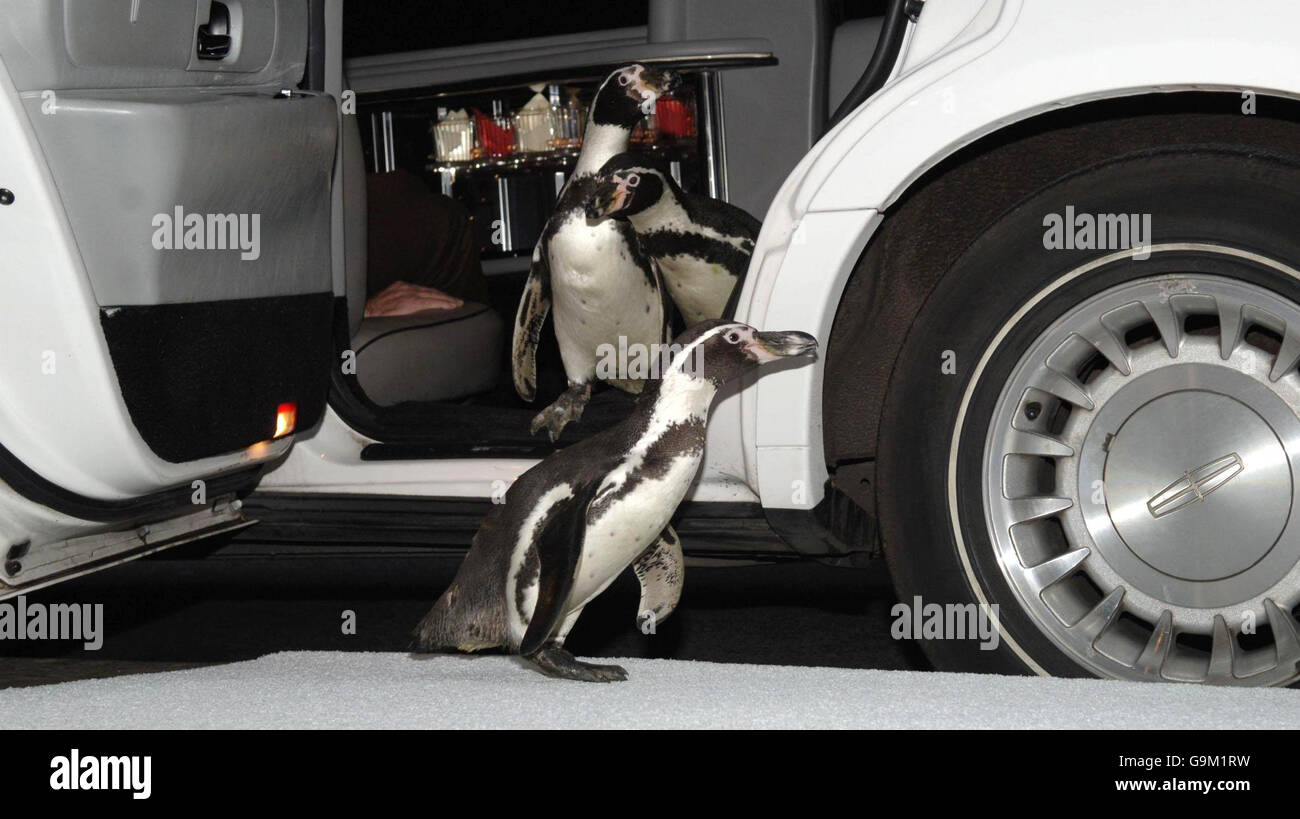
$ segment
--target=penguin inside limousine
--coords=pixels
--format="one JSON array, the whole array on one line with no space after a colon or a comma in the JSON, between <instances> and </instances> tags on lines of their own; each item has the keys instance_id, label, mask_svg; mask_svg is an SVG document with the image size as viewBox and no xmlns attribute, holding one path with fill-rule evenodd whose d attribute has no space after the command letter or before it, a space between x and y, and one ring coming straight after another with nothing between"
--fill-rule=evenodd
<instances>
[{"instance_id":1,"label":"penguin inside limousine","mask_svg":"<svg viewBox=\"0 0 1300 819\"><path fill-rule=\"evenodd\" d=\"M671 339L671 326L658 265L641 250L630 227L618 221L590 223L586 218L586 203L603 163L627 150L635 126L654 109L658 97L679 87L680 77L674 72L633 64L610 74L595 95L579 158L534 249L529 275L519 302L512 342L512 374L519 397L531 403L537 395L537 351L548 312L553 314L553 324L569 388L534 418L529 430L533 435L545 429L554 443L568 423L579 420L592 394L598 346L624 338L650 347ZM640 379L617 379L609 383L634 395L643 388Z\"/></svg>"},{"instance_id":2,"label":"penguin inside limousine","mask_svg":"<svg viewBox=\"0 0 1300 819\"><path fill-rule=\"evenodd\" d=\"M700 323L680 335L668 349L676 351L658 379L649 379L631 414L620 423L548 457L520 476L486 517L454 579L416 629L416 650L427 652L500 648L520 655L548 676L603 683L627 678L623 667L580 662L564 649L565 639L588 604L631 565L642 587L637 624L661 621L674 611L684 583L682 546L669 521L697 475L703 455L709 411L719 387L762 365L816 353L817 341L805 332L761 332L743 323L715 320Z\"/></svg>"},{"instance_id":3,"label":"penguin inside limousine","mask_svg":"<svg viewBox=\"0 0 1300 819\"><path fill-rule=\"evenodd\" d=\"M723 200L686 191L654 158L643 154L622 153L606 161L585 206L588 223L597 223L606 219L627 220L642 251L658 265L669 295L688 325L728 315L728 305L743 283L761 225L758 219L742 209Z\"/></svg>"}]
</instances>

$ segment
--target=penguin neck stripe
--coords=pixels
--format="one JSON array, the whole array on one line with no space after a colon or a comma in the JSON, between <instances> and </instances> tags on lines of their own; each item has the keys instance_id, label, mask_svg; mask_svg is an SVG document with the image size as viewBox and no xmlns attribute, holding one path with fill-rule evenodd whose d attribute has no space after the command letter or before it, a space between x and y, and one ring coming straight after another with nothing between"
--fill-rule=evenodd
<instances>
[{"instance_id":1,"label":"penguin neck stripe","mask_svg":"<svg viewBox=\"0 0 1300 819\"><path fill-rule=\"evenodd\" d=\"M628 215L629 220L640 229L646 229L655 230L676 225L685 226L691 223L689 215L672 191L666 185L658 200L642 210Z\"/></svg>"},{"instance_id":2,"label":"penguin neck stripe","mask_svg":"<svg viewBox=\"0 0 1300 819\"><path fill-rule=\"evenodd\" d=\"M651 450L674 430L685 430L685 434L696 439L695 443L683 449L682 457L692 459L692 470L696 467L703 450L708 410L716 393L716 385L709 380L678 373L675 378L665 378L661 383L644 429L629 449L625 460L607 476L592 503L597 504L606 501L625 487L634 476L640 473Z\"/></svg>"},{"instance_id":3,"label":"penguin neck stripe","mask_svg":"<svg viewBox=\"0 0 1300 819\"><path fill-rule=\"evenodd\" d=\"M719 334L724 330L736 325L725 324L718 327L708 330L695 340L683 348L674 358L665 371L663 378L665 384L675 377L683 377L698 380L705 380L696 375L683 371L684 364L693 358L696 349L710 338Z\"/></svg>"},{"instance_id":4,"label":"penguin neck stripe","mask_svg":"<svg viewBox=\"0 0 1300 819\"><path fill-rule=\"evenodd\" d=\"M577 177L595 174L611 158L627 149L631 133L631 128L613 124L589 122L584 137L583 148L572 176Z\"/></svg>"},{"instance_id":5,"label":"penguin neck stripe","mask_svg":"<svg viewBox=\"0 0 1300 819\"><path fill-rule=\"evenodd\" d=\"M639 232L647 235L648 243L653 242L657 250L662 249L669 253L672 244L684 241L698 245L701 241L728 245L748 255L752 250L752 240L747 236L724 232L710 224L699 221L686 202L675 196L671 191L666 190L660 199L640 212L629 214L628 218ZM740 266L747 266L747 258Z\"/></svg>"},{"instance_id":6,"label":"penguin neck stripe","mask_svg":"<svg viewBox=\"0 0 1300 819\"><path fill-rule=\"evenodd\" d=\"M650 450L674 429L690 429L689 435L696 437L696 443L686 450L683 457L691 458L696 466L703 450L705 430L709 408L716 393L717 385L708 379L694 376L682 369L683 363L692 357L696 348L718 333L735 328L738 324L728 323L708 330L683 348L668 366L659 382L645 426L629 449L626 460L608 475L598 491L594 503L599 503L621 489L642 467Z\"/></svg>"}]
</instances>

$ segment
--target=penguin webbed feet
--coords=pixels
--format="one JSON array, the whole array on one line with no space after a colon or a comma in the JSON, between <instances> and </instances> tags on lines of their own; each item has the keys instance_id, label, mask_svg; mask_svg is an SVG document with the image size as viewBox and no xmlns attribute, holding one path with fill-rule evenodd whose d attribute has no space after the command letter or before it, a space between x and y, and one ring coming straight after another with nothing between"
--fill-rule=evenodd
<instances>
[{"instance_id":1,"label":"penguin webbed feet","mask_svg":"<svg viewBox=\"0 0 1300 819\"><path fill-rule=\"evenodd\" d=\"M578 660L568 651L558 646L552 645L543 648L531 655L524 658L545 675L556 678L590 682L607 682L624 681L629 678L625 669L617 665L602 665L587 663Z\"/></svg>"},{"instance_id":2,"label":"penguin webbed feet","mask_svg":"<svg viewBox=\"0 0 1300 819\"><path fill-rule=\"evenodd\" d=\"M546 429L551 443L557 442L566 424L579 420L591 395L591 383L573 384L550 405L535 416L530 427L530 434L536 435L541 429Z\"/></svg>"}]
</instances>

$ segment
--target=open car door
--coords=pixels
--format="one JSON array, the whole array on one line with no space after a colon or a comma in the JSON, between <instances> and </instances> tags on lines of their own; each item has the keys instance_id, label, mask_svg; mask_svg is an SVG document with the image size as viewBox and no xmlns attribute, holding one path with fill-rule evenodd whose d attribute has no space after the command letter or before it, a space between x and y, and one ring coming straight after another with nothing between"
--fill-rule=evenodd
<instances>
[{"instance_id":1,"label":"open car door","mask_svg":"<svg viewBox=\"0 0 1300 819\"><path fill-rule=\"evenodd\" d=\"M264 464L285 454L293 436L320 420L328 388L335 303L331 269L331 184L338 132L336 103L321 88L319 6L306 0L0 0L0 278L0 550L0 597L187 539L245 524L236 498L255 483Z\"/></svg>"}]
</instances>

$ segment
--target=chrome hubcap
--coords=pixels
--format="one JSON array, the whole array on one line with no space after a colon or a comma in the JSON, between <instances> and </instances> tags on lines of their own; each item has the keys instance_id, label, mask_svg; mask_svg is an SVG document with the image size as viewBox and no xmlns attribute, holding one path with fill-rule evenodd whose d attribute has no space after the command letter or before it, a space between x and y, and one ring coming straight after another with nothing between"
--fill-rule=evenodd
<instances>
[{"instance_id":1,"label":"chrome hubcap","mask_svg":"<svg viewBox=\"0 0 1300 819\"><path fill-rule=\"evenodd\" d=\"M1300 307L1255 284L1194 273L1139 280L1097 294L1067 313L1038 337L1018 363L998 398L984 451L984 508L997 559L1010 586L1039 629L1056 645L1093 673L1117 678L1260 685L1286 684L1300 677L1300 637L1295 612L1300 600L1300 517L1293 514L1300 463Z\"/></svg>"}]
</instances>

